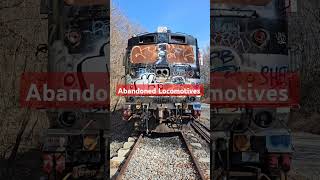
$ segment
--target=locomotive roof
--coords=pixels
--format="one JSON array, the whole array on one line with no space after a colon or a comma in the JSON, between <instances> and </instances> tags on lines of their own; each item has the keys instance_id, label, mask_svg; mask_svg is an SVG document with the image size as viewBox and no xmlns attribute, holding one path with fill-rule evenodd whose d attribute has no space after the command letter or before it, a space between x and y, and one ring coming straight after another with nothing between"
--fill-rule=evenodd
<instances>
[{"instance_id":1,"label":"locomotive roof","mask_svg":"<svg viewBox=\"0 0 320 180\"><path fill-rule=\"evenodd\" d=\"M128 40L128 47L131 47L136 45L151 44L167 43L176 44L196 45L197 45L197 39L190 35L182 33L162 32L156 32L154 33L147 33L139 34L133 37Z\"/></svg>"}]
</instances>

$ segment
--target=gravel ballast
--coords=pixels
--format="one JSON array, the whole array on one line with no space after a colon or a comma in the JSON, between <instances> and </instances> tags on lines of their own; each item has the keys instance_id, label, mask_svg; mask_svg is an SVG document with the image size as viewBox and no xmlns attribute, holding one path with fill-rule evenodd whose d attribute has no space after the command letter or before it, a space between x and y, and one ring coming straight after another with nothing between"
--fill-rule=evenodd
<instances>
[{"instance_id":1,"label":"gravel ballast","mask_svg":"<svg viewBox=\"0 0 320 180\"><path fill-rule=\"evenodd\" d=\"M154 138L144 137L140 144L138 146L135 152L130 161L124 175L123 179L141 180L156 179L180 180L181 179L196 180L200 179L197 171L193 163L185 145L179 136L172 137L162 137Z\"/></svg>"}]
</instances>

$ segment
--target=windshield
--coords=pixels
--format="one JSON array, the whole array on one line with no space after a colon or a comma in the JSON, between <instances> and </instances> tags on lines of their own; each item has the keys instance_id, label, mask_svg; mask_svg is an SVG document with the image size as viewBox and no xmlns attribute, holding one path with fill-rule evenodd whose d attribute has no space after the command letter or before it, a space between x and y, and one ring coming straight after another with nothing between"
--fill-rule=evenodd
<instances>
[{"instance_id":1,"label":"windshield","mask_svg":"<svg viewBox=\"0 0 320 180\"><path fill-rule=\"evenodd\" d=\"M170 64L179 63L185 63L190 64L194 63L195 59L195 49L193 46L189 45L167 44L167 60Z\"/></svg>"},{"instance_id":2,"label":"windshield","mask_svg":"<svg viewBox=\"0 0 320 180\"><path fill-rule=\"evenodd\" d=\"M152 64L156 62L158 58L157 49L157 45L153 44L154 45L144 45L134 46L132 49L131 53L130 60L132 64L137 64L141 63L146 64Z\"/></svg>"},{"instance_id":3,"label":"windshield","mask_svg":"<svg viewBox=\"0 0 320 180\"><path fill-rule=\"evenodd\" d=\"M157 44L153 44L151 45L144 45L134 46L132 49L130 56L130 62L133 64L140 64L138 63L147 64L154 64L158 61L161 61L161 57L160 59L161 54L165 53L166 59L169 64L174 64L178 63L185 64L192 64L194 63L196 58L195 54L196 50L195 46L190 45L170 44L166 44L165 46L165 50L161 48Z\"/></svg>"}]
</instances>

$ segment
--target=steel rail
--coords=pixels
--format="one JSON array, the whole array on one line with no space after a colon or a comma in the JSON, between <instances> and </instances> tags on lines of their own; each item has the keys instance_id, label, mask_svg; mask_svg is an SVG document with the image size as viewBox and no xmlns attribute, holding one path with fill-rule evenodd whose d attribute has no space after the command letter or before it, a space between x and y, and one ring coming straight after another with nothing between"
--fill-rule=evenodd
<instances>
[{"instance_id":1,"label":"steel rail","mask_svg":"<svg viewBox=\"0 0 320 180\"><path fill-rule=\"evenodd\" d=\"M177 134L181 137L182 141L186 146L189 153L191 157L192 162L194 163L195 167L199 174L201 180L206 180L205 176L201 169L197 160L193 153L191 145L187 142L185 135L181 132L175 132L171 134ZM127 168L129 163L132 158L132 157L136 150L138 145L139 145L143 138L143 134L141 134L135 144L128 157L125 161L125 162L121 167L121 169L117 176L114 178L112 179L118 180L122 180L125 172L126 172Z\"/></svg>"},{"instance_id":2,"label":"steel rail","mask_svg":"<svg viewBox=\"0 0 320 180\"><path fill-rule=\"evenodd\" d=\"M121 169L119 173L116 177L117 178L113 178L113 179L118 180L122 180L123 176L127 169L129 163L139 144L140 144L143 138L143 134L141 134L136 142L129 155L125 161L125 162L121 167Z\"/></svg>"},{"instance_id":3,"label":"steel rail","mask_svg":"<svg viewBox=\"0 0 320 180\"><path fill-rule=\"evenodd\" d=\"M185 135L181 132L180 132L182 139L186 145L189 152L192 160L195 165L196 169L198 172L200 176L201 180L206 180L205 176L202 170L201 169L198 161L193 153L191 145L187 142Z\"/></svg>"},{"instance_id":4,"label":"steel rail","mask_svg":"<svg viewBox=\"0 0 320 180\"><path fill-rule=\"evenodd\" d=\"M199 135L201 135L206 142L210 144L210 131L207 130L209 129L200 123L196 121L195 121L191 123L191 125Z\"/></svg>"}]
</instances>

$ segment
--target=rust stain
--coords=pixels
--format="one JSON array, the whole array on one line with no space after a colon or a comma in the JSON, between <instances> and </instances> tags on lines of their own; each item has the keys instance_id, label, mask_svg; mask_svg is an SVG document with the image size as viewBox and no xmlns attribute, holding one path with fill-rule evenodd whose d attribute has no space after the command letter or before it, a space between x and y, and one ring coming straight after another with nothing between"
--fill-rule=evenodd
<instances>
[{"instance_id":1,"label":"rust stain","mask_svg":"<svg viewBox=\"0 0 320 180\"><path fill-rule=\"evenodd\" d=\"M193 47L189 45L182 45L172 44L168 44L167 47L167 61L170 63L188 63L190 64L194 63L195 57Z\"/></svg>"},{"instance_id":2,"label":"rust stain","mask_svg":"<svg viewBox=\"0 0 320 180\"><path fill-rule=\"evenodd\" d=\"M131 55L131 63L135 64L142 63L147 64L151 64L156 62L158 57L157 50L157 45L153 45L155 44L151 45L145 45L135 46L132 48Z\"/></svg>"},{"instance_id":3,"label":"rust stain","mask_svg":"<svg viewBox=\"0 0 320 180\"><path fill-rule=\"evenodd\" d=\"M195 56L193 46L189 45L168 44L166 46L167 55L167 59L168 63L186 63L190 64L194 63L195 59ZM131 55L131 63L136 64L140 63L147 64L151 64L155 63L158 59L158 53L157 49L158 49L157 45L153 44L151 45L143 45L135 46L132 48Z\"/></svg>"}]
</instances>

